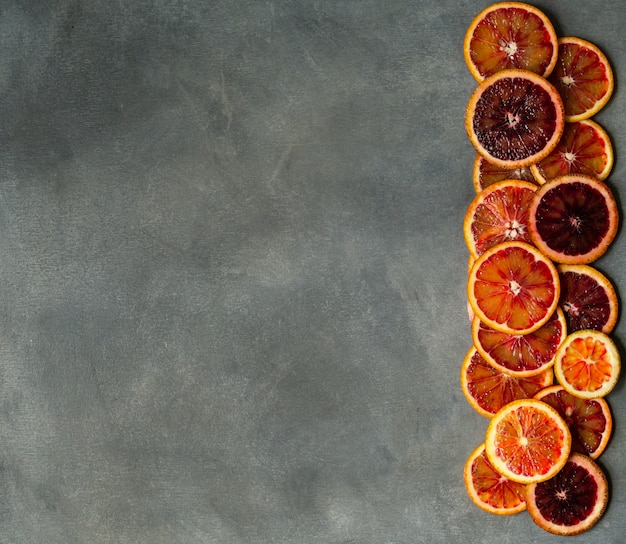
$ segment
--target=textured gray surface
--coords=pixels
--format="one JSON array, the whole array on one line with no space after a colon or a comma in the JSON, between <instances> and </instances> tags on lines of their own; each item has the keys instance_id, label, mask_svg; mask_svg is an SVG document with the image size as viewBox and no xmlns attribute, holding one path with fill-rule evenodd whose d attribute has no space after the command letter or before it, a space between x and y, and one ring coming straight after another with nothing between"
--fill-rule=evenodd
<instances>
[{"instance_id":1,"label":"textured gray surface","mask_svg":"<svg viewBox=\"0 0 626 544\"><path fill-rule=\"evenodd\" d=\"M474 83L464 64L461 47L465 26L487 2L430 1L58 0L0 1L0 542L5 544L326 543L360 544L561 542L535 527L525 513L505 520L482 513L467 499L460 472L467 456L483 438L486 420L472 411L461 394L458 378L461 362L471 343L464 299L467 254L461 231L462 218L473 193L470 175L474 155L463 130L464 108ZM610 131L617 161L610 181L619 196L626 193L626 115L620 79L626 72L626 8L621 0L540 2L561 32L595 40L611 58L619 82L612 102L596 119ZM613 440L601 460L612 480L612 504L597 528L571 542L622 542L626 524L626 394L621 383L610 399L616 422ZM623 233L598 265L623 292L626 281ZM614 333L619 342L626 337L624 319Z\"/></svg>"}]
</instances>

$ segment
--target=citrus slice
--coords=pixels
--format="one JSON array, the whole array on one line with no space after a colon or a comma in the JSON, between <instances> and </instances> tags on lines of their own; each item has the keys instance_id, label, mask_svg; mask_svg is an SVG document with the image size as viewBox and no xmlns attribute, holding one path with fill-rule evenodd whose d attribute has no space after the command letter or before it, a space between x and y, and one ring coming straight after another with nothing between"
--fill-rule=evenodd
<instances>
[{"instance_id":1,"label":"citrus slice","mask_svg":"<svg viewBox=\"0 0 626 544\"><path fill-rule=\"evenodd\" d=\"M534 376L542 373L551 368L558 348L567 335L566 321L562 310L558 307L548 321L535 331L524 335L501 332L486 326L478 318L474 318L472 325L472 336L474 345L479 352L489 365L502 372L511 376L521 378Z\"/></svg>"},{"instance_id":2,"label":"citrus slice","mask_svg":"<svg viewBox=\"0 0 626 544\"><path fill-rule=\"evenodd\" d=\"M589 264L604 254L615 237L618 229L619 215L617 204L611 191L605 183L590 176L573 174L558 177L542 185L535 193L530 207L529 226L530 236L534 244L547 256L555 262L569 264Z\"/></svg>"},{"instance_id":3,"label":"citrus slice","mask_svg":"<svg viewBox=\"0 0 626 544\"><path fill-rule=\"evenodd\" d=\"M514 400L534 397L539 391L553 384L553 370L549 368L534 376L517 378L503 373L491 366L473 346L468 352L463 363L461 373L461 384L464 395L470 404L477 412L486 417L492 417L504 406Z\"/></svg>"},{"instance_id":4,"label":"citrus slice","mask_svg":"<svg viewBox=\"0 0 626 544\"><path fill-rule=\"evenodd\" d=\"M567 265L563 264L556 267L559 273L561 290L560 295L559 306L563 309L569 333L584 329L590 329L599 330L607 334L611 332L617 323L619 304L616 291L610 280L597 269L588 265Z\"/></svg>"},{"instance_id":5,"label":"citrus slice","mask_svg":"<svg viewBox=\"0 0 626 544\"><path fill-rule=\"evenodd\" d=\"M597 459L604 451L611 437L613 424L611 412L608 404L604 398L590 399L583 399L570 394L560 385L555 385L543 389L536 394L535 398L544 402L555 408L568 425L572 438L571 451L587 455L593 459Z\"/></svg>"},{"instance_id":6,"label":"citrus slice","mask_svg":"<svg viewBox=\"0 0 626 544\"><path fill-rule=\"evenodd\" d=\"M549 259L533 246L525 242L513 241L502 243L488 250L477 258L469 274L468 283L468 299L475 315L487 326L502 332L517 334L527 334L536 330L545 324L556 310L560 290L558 273L556 267Z\"/></svg>"},{"instance_id":7,"label":"citrus slice","mask_svg":"<svg viewBox=\"0 0 626 544\"><path fill-rule=\"evenodd\" d=\"M508 480L501 476L493 467L485 455L485 448L483 443L470 454L464 468L464 479L467 491L472 501L480 508L490 513L498 515L511 515L516 514L526 509L525 501L526 485Z\"/></svg>"},{"instance_id":8,"label":"citrus slice","mask_svg":"<svg viewBox=\"0 0 626 544\"><path fill-rule=\"evenodd\" d=\"M487 161L479 154L477 154L473 166L473 183L476 193L478 193L496 182L511 179L517 179L538 185L534 177L530 167L508 169L497 166Z\"/></svg>"},{"instance_id":9,"label":"citrus slice","mask_svg":"<svg viewBox=\"0 0 626 544\"><path fill-rule=\"evenodd\" d=\"M490 421L486 432L485 447L487 457L497 471L508 479L525 484L547 480L553 477L565 464L570 454L571 438L568 426L555 409L544 402L534 399L520 399L505 405Z\"/></svg>"},{"instance_id":10,"label":"citrus slice","mask_svg":"<svg viewBox=\"0 0 626 544\"><path fill-rule=\"evenodd\" d=\"M608 134L599 124L592 120L583 120L578 122L566 123L562 137L554 150L545 158L530 167L534 176L541 185L550 179L569 174L583 174L592 176L602 180L607 178L612 168L614 157L612 145Z\"/></svg>"},{"instance_id":11,"label":"citrus slice","mask_svg":"<svg viewBox=\"0 0 626 544\"><path fill-rule=\"evenodd\" d=\"M556 89L544 78L526 70L511 69L498 72L482 81L472 93L466 111L465 124L469 139L476 151L488 161L498 166L511 169L527 167L544 158L555 148L562 135L564 128L564 113L562 101Z\"/></svg>"},{"instance_id":12,"label":"citrus slice","mask_svg":"<svg viewBox=\"0 0 626 544\"><path fill-rule=\"evenodd\" d=\"M523 181L510 179L501 181L491 185L474 197L467 210L464 220L464 237L471 254L478 256L488 249L500 243L511 240L519 240L531 243L527 228L529 206L537 185Z\"/></svg>"},{"instance_id":13,"label":"citrus slice","mask_svg":"<svg viewBox=\"0 0 626 544\"><path fill-rule=\"evenodd\" d=\"M565 118L567 122L572 122L590 118L606 105L614 90L614 79L610 63L602 51L594 43L575 37L563 37L558 40L558 59L553 71L548 79L555 86L562 98L565 110Z\"/></svg>"},{"instance_id":14,"label":"citrus slice","mask_svg":"<svg viewBox=\"0 0 626 544\"><path fill-rule=\"evenodd\" d=\"M583 398L598 398L606 396L615 386L619 378L621 367L620 355L614 342L607 334L594 330L581 330L569 334L558 349L555 357L554 370L557 380L570 394Z\"/></svg>"},{"instance_id":15,"label":"citrus slice","mask_svg":"<svg viewBox=\"0 0 626 544\"><path fill-rule=\"evenodd\" d=\"M591 528L602 516L608 503L609 494L607 478L597 463L585 455L574 452L561 471L553 478L545 482L530 484L527 488L526 499L527 509L534 522L546 531L557 535L568 536L579 534Z\"/></svg>"},{"instance_id":16,"label":"citrus slice","mask_svg":"<svg viewBox=\"0 0 626 544\"><path fill-rule=\"evenodd\" d=\"M478 81L502 69L515 68L527 69L545 77L551 73L557 61L558 49L558 39L554 28L548 17L541 11L533 6L519 2L498 2L484 9L474 18L467 30L464 41L464 54L466 63L474 78Z\"/></svg>"}]
</instances>

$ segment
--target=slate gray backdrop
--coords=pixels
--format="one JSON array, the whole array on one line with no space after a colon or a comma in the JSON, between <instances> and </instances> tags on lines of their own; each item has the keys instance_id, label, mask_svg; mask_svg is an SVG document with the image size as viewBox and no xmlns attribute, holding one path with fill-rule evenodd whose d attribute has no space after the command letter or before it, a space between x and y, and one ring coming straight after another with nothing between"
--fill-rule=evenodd
<instances>
[{"instance_id":1,"label":"slate gray backdrop","mask_svg":"<svg viewBox=\"0 0 626 544\"><path fill-rule=\"evenodd\" d=\"M0 542L8 544L328 543L359 544L561 542L535 527L526 514L504 520L482 513L467 499L461 475L466 457L483 438L487 420L473 412L462 396L458 379L461 362L471 343L464 299L467 254L460 229L472 193L472 151L463 129L464 108L474 83L464 64L461 47L464 30L486 1L402 1L0 0ZM620 0L594 2L540 2L563 34L578 35L598 43L613 61L618 83L614 99L597 118L613 137L617 159L611 182L618 195L626 192L624 104L620 81L626 70L626 8ZM612 504L598 527L571 542L621 542L625 527L626 394L621 383L611 397L616 433L601 461L612 479ZM598 265L624 291L624 241L621 236ZM614 333L620 342L626 335L623 319Z\"/></svg>"}]
</instances>

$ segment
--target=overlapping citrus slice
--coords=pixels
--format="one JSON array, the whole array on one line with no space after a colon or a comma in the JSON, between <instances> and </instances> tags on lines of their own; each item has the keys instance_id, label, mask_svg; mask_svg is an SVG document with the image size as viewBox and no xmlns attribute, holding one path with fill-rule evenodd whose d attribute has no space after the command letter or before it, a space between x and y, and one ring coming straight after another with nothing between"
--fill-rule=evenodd
<instances>
[{"instance_id":1,"label":"overlapping citrus slice","mask_svg":"<svg viewBox=\"0 0 626 544\"><path fill-rule=\"evenodd\" d=\"M543 254L533 246L525 242L512 241L500 244L484 252L475 262L470 271L468 279L468 299L475 315L487 326L505 333L518 334L528 334L543 326L551 317L557 307L560 291L558 272L554 264Z\"/></svg>"},{"instance_id":2,"label":"overlapping citrus slice","mask_svg":"<svg viewBox=\"0 0 626 544\"><path fill-rule=\"evenodd\" d=\"M575 37L563 37L558 40L558 59L553 71L548 78L561 95L565 110L565 118L567 122L572 122L590 118L606 105L612 95L614 88L614 78L610 63L602 51L594 43Z\"/></svg>"},{"instance_id":3,"label":"overlapping citrus slice","mask_svg":"<svg viewBox=\"0 0 626 544\"><path fill-rule=\"evenodd\" d=\"M473 92L466 109L465 126L470 141L478 153L495 165L510 169L527 167L544 158L555 148L561 137L564 129L564 111L562 101L556 89L545 79L530 71L510 69L498 72L482 81Z\"/></svg>"},{"instance_id":4,"label":"overlapping citrus slice","mask_svg":"<svg viewBox=\"0 0 626 544\"><path fill-rule=\"evenodd\" d=\"M607 178L613 166L614 157L612 145L608 134L598 123L590 119L565 124L564 132L557 146L546 158L531 166L532 174L541 185L548 180L568 174L583 174L592 176L602 180Z\"/></svg>"},{"instance_id":5,"label":"overlapping citrus slice","mask_svg":"<svg viewBox=\"0 0 626 544\"><path fill-rule=\"evenodd\" d=\"M581 330L569 334L558 349L555 356L554 369L556 379L570 394L583 398L602 398L612 391L618 381L621 369L621 362L618 350L612 339L606 334L596 330Z\"/></svg>"},{"instance_id":6,"label":"overlapping citrus slice","mask_svg":"<svg viewBox=\"0 0 626 544\"><path fill-rule=\"evenodd\" d=\"M607 334L612 331L617 322L619 310L619 304L616 291L610 280L596 268L588 265L566 265L562 264L557 267L559 273L561 290L559 306L563 309L569 333L584 329L590 329L599 330Z\"/></svg>"},{"instance_id":7,"label":"overlapping citrus slice","mask_svg":"<svg viewBox=\"0 0 626 544\"><path fill-rule=\"evenodd\" d=\"M516 179L539 185L534 177L530 167L516 168L510 169L497 166L491 163L478 153L474 159L473 172L473 185L477 194L484 189L497 182L505 180Z\"/></svg>"},{"instance_id":8,"label":"overlapping citrus slice","mask_svg":"<svg viewBox=\"0 0 626 544\"><path fill-rule=\"evenodd\" d=\"M467 491L474 504L487 512L499 515L512 515L526 510L525 499L526 489L525 485L507 479L497 472L486 457L484 444L480 444L471 454L467 460L464 469L464 479Z\"/></svg>"},{"instance_id":9,"label":"overlapping citrus slice","mask_svg":"<svg viewBox=\"0 0 626 544\"><path fill-rule=\"evenodd\" d=\"M476 348L471 348L464 359L461 371L461 384L464 395L470 404L477 412L486 417L492 417L505 405L515 400L534 397L539 391L553 384L553 372L550 367L536 375L528 377L516 377L505 374L488 364Z\"/></svg>"},{"instance_id":10,"label":"overlapping citrus slice","mask_svg":"<svg viewBox=\"0 0 626 544\"><path fill-rule=\"evenodd\" d=\"M527 334L513 334L499 331L488 327L477 318L472 321L472 336L474 345L488 364L499 371L514 377L523 378L540 375L552 367L557 349L568 334L563 310L557 308L548 321L535 331Z\"/></svg>"},{"instance_id":11,"label":"overlapping citrus slice","mask_svg":"<svg viewBox=\"0 0 626 544\"><path fill-rule=\"evenodd\" d=\"M604 398L590 399L584 399L570 394L560 385L556 385L540 390L534 397L544 402L555 408L564 420L568 424L572 438L571 451L587 455L593 459L597 459L604 451L612 434L613 422L611 412L608 404Z\"/></svg>"},{"instance_id":12,"label":"overlapping citrus slice","mask_svg":"<svg viewBox=\"0 0 626 544\"><path fill-rule=\"evenodd\" d=\"M585 455L573 453L560 472L548 481L530 484L527 488L526 499L527 509L534 522L540 527L549 532L557 535L568 536L579 534L591 528L602 516L608 503L609 495L608 482L604 473L597 463Z\"/></svg>"},{"instance_id":13,"label":"overlapping citrus slice","mask_svg":"<svg viewBox=\"0 0 626 544\"><path fill-rule=\"evenodd\" d=\"M530 207L529 220L529 230L532 241L546 256L557 263L574 264L589 264L604 254L617 234L619 215L617 204L611 190L604 182L590 176L573 174L558 177L542 185L535 193Z\"/></svg>"},{"instance_id":14,"label":"overlapping citrus slice","mask_svg":"<svg viewBox=\"0 0 626 544\"><path fill-rule=\"evenodd\" d=\"M499 2L487 7L476 16L467 30L464 41L464 54L467 66L478 82L502 69L517 68L529 70L546 77L551 73L557 60L558 48L558 39L552 23L546 15L534 6L519 2Z\"/></svg>"},{"instance_id":15,"label":"overlapping citrus slice","mask_svg":"<svg viewBox=\"0 0 626 544\"><path fill-rule=\"evenodd\" d=\"M487 457L497 471L508 479L525 484L547 480L555 476L565 464L570 454L571 436L568 426L555 409L544 402L534 399L520 399L507 404L490 420L485 437L485 449Z\"/></svg>"},{"instance_id":16,"label":"overlapping citrus slice","mask_svg":"<svg viewBox=\"0 0 626 544\"><path fill-rule=\"evenodd\" d=\"M479 256L486 250L505 241L518 240L530 242L530 237L528 231L528 216L530 204L537 185L523 181L511 179L498 182L481 191L471 202L466 213L464 221L464 236L470 253L475 256Z\"/></svg>"}]
</instances>

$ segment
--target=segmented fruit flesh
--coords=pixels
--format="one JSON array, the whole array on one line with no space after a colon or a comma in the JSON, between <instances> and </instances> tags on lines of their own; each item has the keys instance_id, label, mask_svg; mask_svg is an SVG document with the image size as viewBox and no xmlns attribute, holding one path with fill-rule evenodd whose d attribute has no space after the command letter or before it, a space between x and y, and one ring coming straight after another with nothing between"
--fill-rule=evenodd
<instances>
[{"instance_id":1,"label":"segmented fruit flesh","mask_svg":"<svg viewBox=\"0 0 626 544\"><path fill-rule=\"evenodd\" d=\"M569 331L573 332L585 329L603 330L605 325L611 321L611 304L606 291L592 276L571 271L560 272L561 296L559 304L564 312Z\"/></svg>"},{"instance_id":2,"label":"segmented fruit flesh","mask_svg":"<svg viewBox=\"0 0 626 544\"><path fill-rule=\"evenodd\" d=\"M501 167L493 164L484 159L481 155L477 155L474 165L474 185L476 193L500 181L511 179L515 179L537 184L530 167L507 169Z\"/></svg>"},{"instance_id":3,"label":"segmented fruit flesh","mask_svg":"<svg viewBox=\"0 0 626 544\"><path fill-rule=\"evenodd\" d=\"M605 383L611 380L614 374L614 367L613 362L605 344L588 335L572 339L564 350L562 361L563 373L569 383L578 390L591 392L599 390Z\"/></svg>"}]
</instances>

